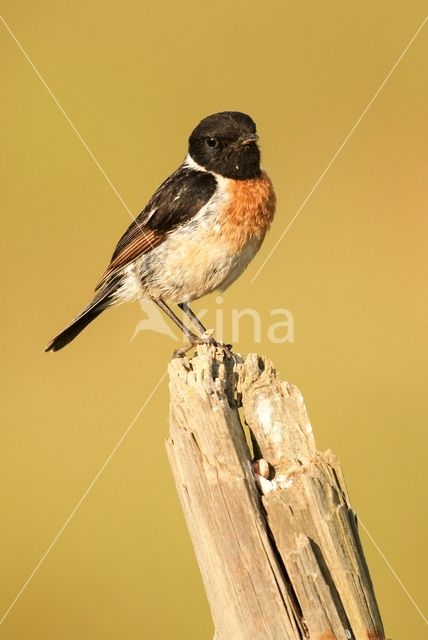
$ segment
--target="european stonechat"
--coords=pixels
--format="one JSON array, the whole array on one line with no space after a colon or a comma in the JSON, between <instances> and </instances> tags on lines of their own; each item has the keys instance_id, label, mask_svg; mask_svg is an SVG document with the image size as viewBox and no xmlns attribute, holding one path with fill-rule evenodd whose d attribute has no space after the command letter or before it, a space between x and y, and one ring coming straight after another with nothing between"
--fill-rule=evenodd
<instances>
[{"instance_id":1,"label":"european stonechat","mask_svg":"<svg viewBox=\"0 0 428 640\"><path fill-rule=\"evenodd\" d=\"M248 115L238 112L226 111L205 117L190 135L187 157L177 170L163 182L142 211L121 238L114 252L109 265L96 289L92 302L47 346L46 351L61 349L71 341L104 310L116 304L149 297L179 326L191 344L201 341L166 304L175 302L202 334L207 331L189 306L189 302L215 290L225 290L240 276L260 247L273 219L276 199L271 180L260 166L260 153L255 123Z\"/></svg>"}]
</instances>

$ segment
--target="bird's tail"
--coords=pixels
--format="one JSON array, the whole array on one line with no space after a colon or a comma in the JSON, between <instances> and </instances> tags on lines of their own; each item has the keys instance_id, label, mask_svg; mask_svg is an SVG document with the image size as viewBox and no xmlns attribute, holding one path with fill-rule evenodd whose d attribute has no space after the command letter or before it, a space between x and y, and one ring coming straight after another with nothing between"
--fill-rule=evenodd
<instances>
[{"instance_id":1,"label":"bird's tail","mask_svg":"<svg viewBox=\"0 0 428 640\"><path fill-rule=\"evenodd\" d=\"M107 308L113 304L113 297L111 292L108 290L105 294L99 293L94 299L68 326L48 344L45 350L47 352L51 350L55 352L63 348L70 342L91 322Z\"/></svg>"}]
</instances>

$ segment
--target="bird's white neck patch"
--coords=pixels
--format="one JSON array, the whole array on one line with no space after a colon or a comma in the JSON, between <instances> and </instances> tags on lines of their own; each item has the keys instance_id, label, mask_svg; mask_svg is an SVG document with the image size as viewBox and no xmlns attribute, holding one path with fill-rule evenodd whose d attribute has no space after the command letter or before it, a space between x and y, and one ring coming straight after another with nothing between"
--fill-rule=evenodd
<instances>
[{"instance_id":1,"label":"bird's white neck patch","mask_svg":"<svg viewBox=\"0 0 428 640\"><path fill-rule=\"evenodd\" d=\"M217 183L221 185L226 185L230 183L230 179L223 176L213 171L209 171L199 164L191 157L190 153L188 153L184 162L184 165L194 170L209 173L215 177L217 181Z\"/></svg>"},{"instance_id":2,"label":"bird's white neck patch","mask_svg":"<svg viewBox=\"0 0 428 640\"><path fill-rule=\"evenodd\" d=\"M188 167L198 171L208 172L207 171L204 167L200 165L191 157L190 153L188 153L185 160L184 164Z\"/></svg>"}]
</instances>

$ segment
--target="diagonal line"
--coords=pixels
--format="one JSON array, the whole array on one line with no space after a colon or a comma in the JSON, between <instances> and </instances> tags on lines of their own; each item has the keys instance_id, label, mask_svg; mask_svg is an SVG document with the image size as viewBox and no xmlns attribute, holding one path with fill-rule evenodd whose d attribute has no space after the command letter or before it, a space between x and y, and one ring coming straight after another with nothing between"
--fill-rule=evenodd
<instances>
[{"instance_id":1,"label":"diagonal line","mask_svg":"<svg viewBox=\"0 0 428 640\"><path fill-rule=\"evenodd\" d=\"M58 108L86 150L109 185L132 219L137 225L139 229L148 242L152 249L156 252L156 248L151 241L149 236L138 222L104 169L101 165L92 151L54 94L33 62L9 26L0 14L0 19L16 44L28 62Z\"/></svg>"},{"instance_id":2,"label":"diagonal line","mask_svg":"<svg viewBox=\"0 0 428 640\"><path fill-rule=\"evenodd\" d=\"M3 623L16 603L23 593L61 536L76 514L82 504L104 471L123 442L155 393L167 375L167 369L161 377L121 437L85 491L80 498L60 529L55 536L27 579L24 583L11 603L0 619L0 625Z\"/></svg>"},{"instance_id":3,"label":"diagonal line","mask_svg":"<svg viewBox=\"0 0 428 640\"><path fill-rule=\"evenodd\" d=\"M343 141L327 165L314 185L308 193L300 206L289 222L287 226L250 282L250 285L254 283L266 264L270 259L282 240L293 224L335 161L374 102L400 63L428 20L428 15L423 21L387 75Z\"/></svg>"},{"instance_id":4,"label":"diagonal line","mask_svg":"<svg viewBox=\"0 0 428 640\"><path fill-rule=\"evenodd\" d=\"M358 522L361 526L370 540L393 575L408 598L420 615L426 624L428 625L428 621L426 617L415 601L390 563L380 547L378 545L371 534L367 528L358 516Z\"/></svg>"},{"instance_id":5,"label":"diagonal line","mask_svg":"<svg viewBox=\"0 0 428 640\"><path fill-rule=\"evenodd\" d=\"M361 517L357 514L358 524L364 531L369 539L372 543L398 583L416 610L420 615L427 625L428 621L423 612L407 589L397 573L394 569L384 553L360 518ZM340 490L341 495L348 509L355 514L354 510L349 501L347 494L341 489ZM327 478L326 472L323 472L326 478Z\"/></svg>"},{"instance_id":6,"label":"diagonal line","mask_svg":"<svg viewBox=\"0 0 428 640\"><path fill-rule=\"evenodd\" d=\"M45 88L63 115L98 168L116 195L131 217L135 220L134 216L118 191L88 145L81 135L72 121L61 105L36 67L2 16L0 18L11 36Z\"/></svg>"},{"instance_id":7,"label":"diagonal line","mask_svg":"<svg viewBox=\"0 0 428 640\"><path fill-rule=\"evenodd\" d=\"M0 625L2 624L37 572L61 536L76 514L82 504L104 471L155 393L167 375L167 371L165 371L119 440L93 479L40 559L3 615L0 619ZM0 19L20 50L55 103L102 174L115 194L139 228L143 235L146 235L144 230L138 223L129 208L90 148L79 132L74 124L57 99L36 67L2 16L0 14ZM153 246L151 242L148 243Z\"/></svg>"},{"instance_id":8,"label":"diagonal line","mask_svg":"<svg viewBox=\"0 0 428 640\"><path fill-rule=\"evenodd\" d=\"M166 370L105 461L73 509L64 523L3 615L0 620L0 624L2 624L37 572L50 552L57 542L102 474L166 376ZM261 266L251 281L251 285L258 276L304 207L311 197L374 102L391 76L398 66L428 20L428 15L417 30L365 108L300 206ZM129 208L86 142L77 129L16 37L2 16L0 16L2 22L47 91L108 183L115 194L134 221L136 222L135 218ZM359 523L406 594L427 625L428 621L376 542L360 519ZM144 230L140 228L144 235Z\"/></svg>"}]
</instances>

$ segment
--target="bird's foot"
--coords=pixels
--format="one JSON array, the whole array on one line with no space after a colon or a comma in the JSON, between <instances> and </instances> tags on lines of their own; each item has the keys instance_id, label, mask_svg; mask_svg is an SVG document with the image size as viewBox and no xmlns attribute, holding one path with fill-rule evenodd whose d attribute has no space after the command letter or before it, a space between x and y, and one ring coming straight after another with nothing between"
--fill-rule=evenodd
<instances>
[{"instance_id":1,"label":"bird's foot","mask_svg":"<svg viewBox=\"0 0 428 640\"><path fill-rule=\"evenodd\" d=\"M231 353L232 345L222 343L214 339L212 335L214 330L208 330L199 338L193 334L189 336L189 341L184 345L173 352L173 357L175 358L184 357L189 350L198 345L202 344L206 344L214 346L221 349L230 354Z\"/></svg>"},{"instance_id":2,"label":"bird's foot","mask_svg":"<svg viewBox=\"0 0 428 640\"><path fill-rule=\"evenodd\" d=\"M226 352L231 353L233 346L232 344L226 344L218 341L214 339L213 339L209 342L214 346L215 346L220 349L224 350Z\"/></svg>"},{"instance_id":3,"label":"bird's foot","mask_svg":"<svg viewBox=\"0 0 428 640\"><path fill-rule=\"evenodd\" d=\"M189 337L189 341L181 347L174 350L173 354L173 358L181 358L185 356L187 352L198 344L200 344L204 341L202 341L198 338L195 336L191 336L193 337Z\"/></svg>"},{"instance_id":4,"label":"bird's foot","mask_svg":"<svg viewBox=\"0 0 428 640\"><path fill-rule=\"evenodd\" d=\"M213 336L213 334L214 330L207 330L202 336L202 340L206 343L212 345L225 351L230 352L233 346L234 345L228 344L226 344L216 340Z\"/></svg>"}]
</instances>

